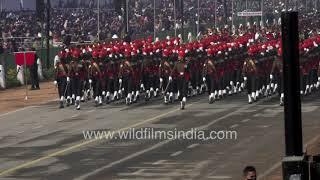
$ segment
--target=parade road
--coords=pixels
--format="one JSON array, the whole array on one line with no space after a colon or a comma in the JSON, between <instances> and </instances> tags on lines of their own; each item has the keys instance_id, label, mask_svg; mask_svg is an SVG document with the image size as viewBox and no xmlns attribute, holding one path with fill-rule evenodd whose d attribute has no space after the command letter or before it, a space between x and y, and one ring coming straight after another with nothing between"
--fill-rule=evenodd
<instances>
[{"instance_id":1,"label":"parade road","mask_svg":"<svg viewBox=\"0 0 320 180\"><path fill-rule=\"evenodd\" d=\"M252 104L247 104L247 98L245 94L238 94L226 98L209 105L207 96L198 96L188 99L185 110L180 110L178 103L167 105L161 104L161 100L153 99L148 102L142 102L128 106L123 103L113 103L95 108L92 102L82 104L82 108L79 112L72 107L57 109L57 102L25 108L17 111L0 115L0 179L33 180L47 179L51 180L66 179L91 179L95 180L132 179L172 179L176 180L195 179L240 179L245 165L253 165L257 168L259 179L267 179L268 175L281 166L281 161L284 156L284 131L283 108L278 103L278 97L266 98ZM117 138L109 139L85 139L82 132L92 130L103 131L126 132L133 128L150 128L161 131L186 130L193 128L204 131L206 136L213 130L228 130L237 132L237 139L213 139L205 141L200 139L121 139ZM320 107L319 92L303 98L302 110L303 120L303 136L305 146L317 140L320 132L320 123L319 119Z\"/></svg>"}]
</instances>

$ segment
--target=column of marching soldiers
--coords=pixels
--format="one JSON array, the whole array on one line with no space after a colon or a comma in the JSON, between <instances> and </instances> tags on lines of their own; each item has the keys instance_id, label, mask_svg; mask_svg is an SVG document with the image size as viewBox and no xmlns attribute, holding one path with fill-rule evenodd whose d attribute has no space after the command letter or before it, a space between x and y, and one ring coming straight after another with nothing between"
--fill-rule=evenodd
<instances>
[{"instance_id":1,"label":"column of marching soldiers","mask_svg":"<svg viewBox=\"0 0 320 180\"><path fill-rule=\"evenodd\" d=\"M149 38L136 40L129 43L119 40L110 42L71 47L67 47L56 55L55 70L56 79L54 83L58 86L60 102L60 108L71 105L75 105L77 110L81 109L79 104L93 98L96 106L120 100L124 98L127 105L137 102L142 99L146 101L158 96L163 97L165 105L180 100L180 107L184 110L187 98L207 92L209 96L208 100L210 104L227 96L239 93L246 89L249 103L255 102L259 99L278 93L280 98L280 105L283 105L283 87L281 37L279 32L266 30L258 32L252 31L241 31L236 35L230 35L226 29L221 29L219 33L209 34L200 40L185 43L179 38L167 38L163 40ZM317 90L320 84L320 59L319 52L320 35L315 34L301 41L299 45L301 60L301 95L307 95Z\"/></svg>"}]
</instances>

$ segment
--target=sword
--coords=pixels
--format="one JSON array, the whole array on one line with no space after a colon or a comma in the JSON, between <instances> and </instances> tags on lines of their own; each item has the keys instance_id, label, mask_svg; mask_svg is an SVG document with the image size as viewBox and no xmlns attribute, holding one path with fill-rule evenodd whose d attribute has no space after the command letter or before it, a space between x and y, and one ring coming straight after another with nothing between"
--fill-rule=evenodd
<instances>
[{"instance_id":1,"label":"sword","mask_svg":"<svg viewBox=\"0 0 320 180\"><path fill-rule=\"evenodd\" d=\"M163 91L163 95L164 97L166 93L167 93L169 85L170 85L172 81L167 80L169 81L168 82L164 92Z\"/></svg>"},{"instance_id":2,"label":"sword","mask_svg":"<svg viewBox=\"0 0 320 180\"><path fill-rule=\"evenodd\" d=\"M66 88L65 89L64 96L65 98L66 94L68 87L70 83L70 81L67 81Z\"/></svg>"}]
</instances>

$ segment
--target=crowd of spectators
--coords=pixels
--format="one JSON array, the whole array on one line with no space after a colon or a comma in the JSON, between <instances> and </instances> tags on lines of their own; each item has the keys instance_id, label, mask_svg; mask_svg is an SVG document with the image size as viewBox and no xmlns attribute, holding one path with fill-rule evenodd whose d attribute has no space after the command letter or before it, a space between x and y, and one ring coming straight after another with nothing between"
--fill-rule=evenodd
<instances>
[{"instance_id":1,"label":"crowd of spectators","mask_svg":"<svg viewBox=\"0 0 320 180\"><path fill-rule=\"evenodd\" d=\"M53 42L62 42L65 35L70 35L72 42L96 41L98 37L98 21L100 24L100 31L99 36L100 40L109 39L116 34L119 38L126 25L124 10L116 11L114 1L106 0L100 5L99 16L99 22L98 18L97 1L89 1L76 1L81 3L77 4L72 1L61 1L52 5L52 9L50 17L50 34ZM131 35L148 34L166 32L171 31L175 28L180 29L182 25L181 19L182 15L180 4L180 0L137 0L133 1L129 1L128 16L128 20L129 30ZM36 11L4 11L0 13L0 33L1 37L0 42L5 49L16 49L20 46L39 46L41 34L41 24L37 20ZM231 7L234 6L234 18L236 11L244 11L243 7L244 3L234 0L232 5L232 1L218 0L201 0L198 5L198 0L183 0L184 28L195 29L198 23L201 31L207 27L211 27L215 24L222 26L226 23L230 25L232 13ZM264 2L264 8L269 17L276 19L276 15L283 10L285 6L282 1L277 1L269 0ZM302 16L309 19L314 23L316 23L312 16ZM257 10L258 7L251 6L251 10ZM304 7L303 4L297 7L301 10ZM313 10L310 5L310 13ZM310 25L310 22L303 25ZM272 23L270 19L269 23Z\"/></svg>"}]
</instances>

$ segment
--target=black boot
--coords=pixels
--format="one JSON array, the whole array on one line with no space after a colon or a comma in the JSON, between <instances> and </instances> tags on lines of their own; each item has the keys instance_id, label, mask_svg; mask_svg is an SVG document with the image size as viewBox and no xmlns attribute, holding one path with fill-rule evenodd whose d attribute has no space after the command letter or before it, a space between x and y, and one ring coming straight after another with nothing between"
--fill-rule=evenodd
<instances>
[{"instance_id":1,"label":"black boot","mask_svg":"<svg viewBox=\"0 0 320 180\"><path fill-rule=\"evenodd\" d=\"M73 97L71 100L71 105L75 105L75 99Z\"/></svg>"},{"instance_id":2,"label":"black boot","mask_svg":"<svg viewBox=\"0 0 320 180\"><path fill-rule=\"evenodd\" d=\"M69 99L71 98L67 99L67 104L66 102L67 107L70 106L71 100Z\"/></svg>"},{"instance_id":3,"label":"black boot","mask_svg":"<svg viewBox=\"0 0 320 180\"><path fill-rule=\"evenodd\" d=\"M63 101L60 101L60 106L59 107L60 109L64 108Z\"/></svg>"},{"instance_id":4,"label":"black boot","mask_svg":"<svg viewBox=\"0 0 320 180\"><path fill-rule=\"evenodd\" d=\"M75 103L76 105L76 110L80 110L80 101L78 100L77 99Z\"/></svg>"}]
</instances>

